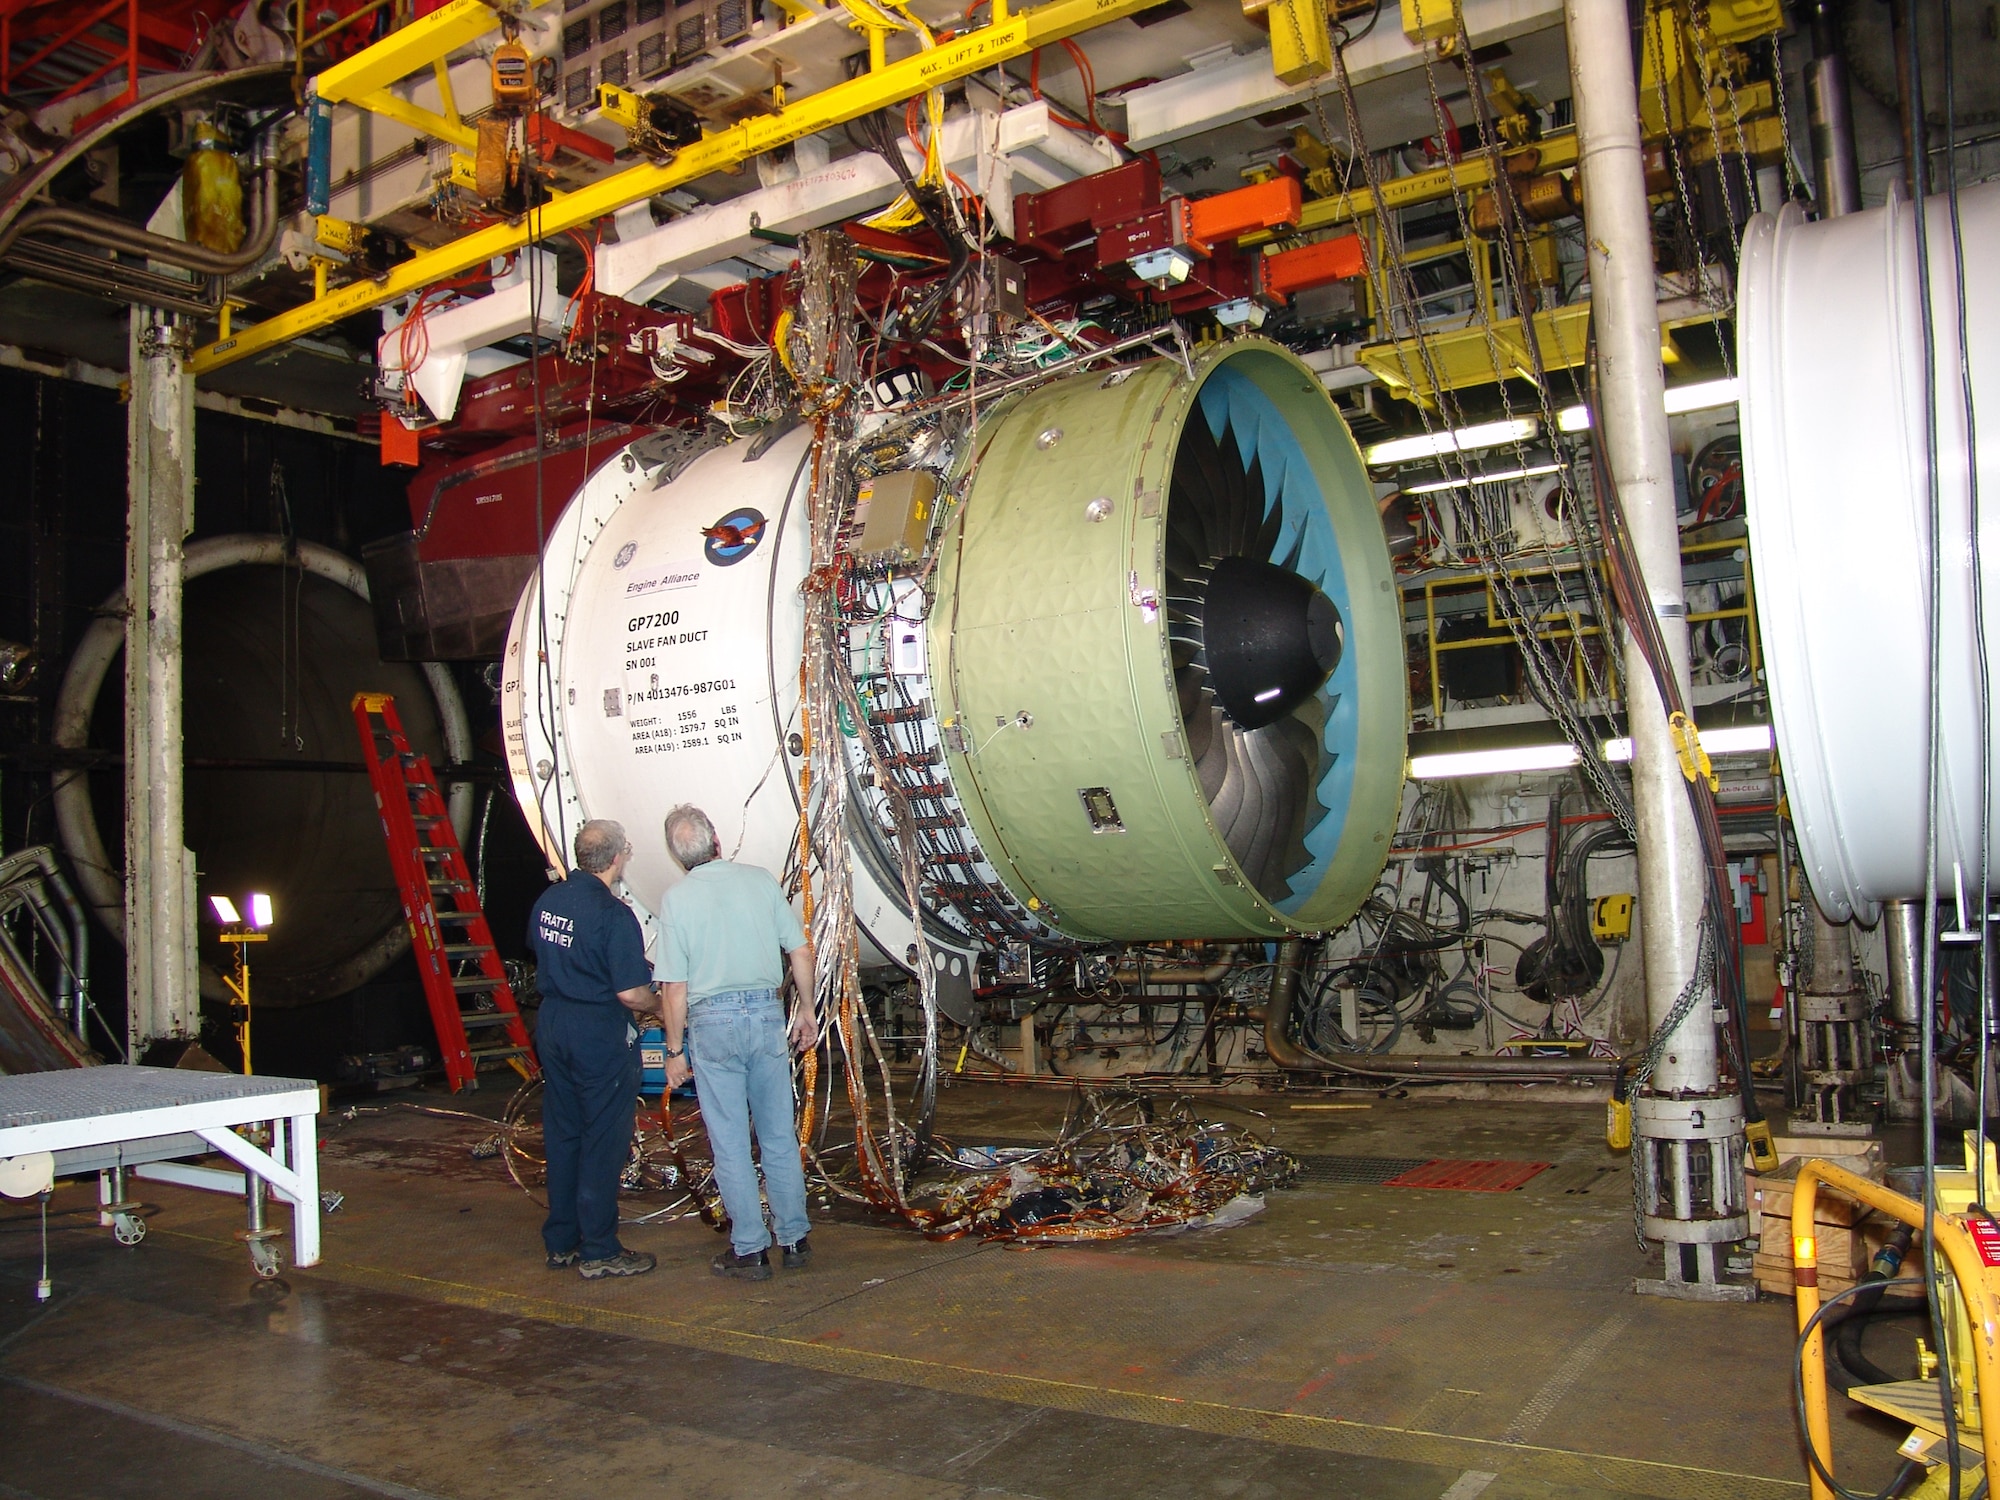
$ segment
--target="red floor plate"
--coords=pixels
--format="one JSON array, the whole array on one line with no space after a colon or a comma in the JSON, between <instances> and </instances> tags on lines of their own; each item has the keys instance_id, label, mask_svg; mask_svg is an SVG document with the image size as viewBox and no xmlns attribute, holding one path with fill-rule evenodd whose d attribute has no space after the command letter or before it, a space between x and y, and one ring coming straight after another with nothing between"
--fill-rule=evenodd
<instances>
[{"instance_id":1,"label":"red floor plate","mask_svg":"<svg viewBox=\"0 0 2000 1500\"><path fill-rule=\"evenodd\" d=\"M1394 1187L1455 1190L1479 1192L1505 1192L1519 1189L1535 1176L1549 1168L1549 1163L1517 1161L1485 1161L1440 1159L1431 1161L1388 1180L1385 1185Z\"/></svg>"}]
</instances>

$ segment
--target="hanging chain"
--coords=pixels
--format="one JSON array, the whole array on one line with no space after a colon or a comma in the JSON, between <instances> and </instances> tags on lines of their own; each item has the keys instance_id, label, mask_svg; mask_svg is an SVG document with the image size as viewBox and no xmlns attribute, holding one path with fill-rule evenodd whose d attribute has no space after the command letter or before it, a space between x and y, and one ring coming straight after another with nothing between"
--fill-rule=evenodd
<instances>
[{"instance_id":1,"label":"hanging chain","mask_svg":"<svg viewBox=\"0 0 2000 1500\"><path fill-rule=\"evenodd\" d=\"M1390 323L1393 349L1406 388L1418 393L1413 402L1427 434L1436 437L1439 428L1421 393L1427 389L1437 402L1448 431L1464 425L1456 397L1443 378L1434 351L1419 319L1420 299L1403 246L1400 218L1387 208L1382 176L1361 127L1345 58L1346 32L1336 27L1335 64L1350 145L1366 174L1383 253L1378 257L1368 239L1362 239L1365 272L1372 292ZM1468 495L1469 538L1482 569L1503 599L1509 628L1529 676L1532 691L1577 750L1582 768L1623 829L1634 833L1636 826L1628 797L1604 764L1596 739L1582 721L1570 696L1566 666L1550 661L1511 572L1484 528L1471 523L1473 475L1464 455L1453 448L1439 458L1455 466ZM1421 381L1412 369L1404 341L1393 337L1399 299L1408 316L1416 358L1424 370ZM1427 495L1420 498L1433 531L1444 534L1436 511Z\"/></svg>"},{"instance_id":2,"label":"hanging chain","mask_svg":"<svg viewBox=\"0 0 2000 1500\"><path fill-rule=\"evenodd\" d=\"M1802 183L1794 159L1785 82L1785 73L1780 36L1774 32L1770 39L1772 71L1774 94L1781 134L1782 164L1787 202L1797 201Z\"/></svg>"}]
</instances>

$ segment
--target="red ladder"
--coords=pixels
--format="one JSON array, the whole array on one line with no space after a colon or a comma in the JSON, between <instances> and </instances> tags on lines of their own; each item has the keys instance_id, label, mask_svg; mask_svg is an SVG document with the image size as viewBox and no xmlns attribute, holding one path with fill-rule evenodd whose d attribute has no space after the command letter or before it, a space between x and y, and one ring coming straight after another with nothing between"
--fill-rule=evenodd
<instances>
[{"instance_id":1,"label":"red ladder","mask_svg":"<svg viewBox=\"0 0 2000 1500\"><path fill-rule=\"evenodd\" d=\"M428 758L411 750L390 694L360 693L351 702L450 1089L455 1092L476 1088L476 1072L481 1063L507 1061L526 1078L538 1069L533 1050ZM468 1032L480 1032L484 1044L473 1046ZM455 940L447 940L446 928L457 928Z\"/></svg>"}]
</instances>

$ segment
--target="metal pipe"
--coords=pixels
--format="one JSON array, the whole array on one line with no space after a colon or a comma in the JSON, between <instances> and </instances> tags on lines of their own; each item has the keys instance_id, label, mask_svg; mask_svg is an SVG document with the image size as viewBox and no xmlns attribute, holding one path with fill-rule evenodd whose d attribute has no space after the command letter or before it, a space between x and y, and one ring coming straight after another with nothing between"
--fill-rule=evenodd
<instances>
[{"instance_id":1,"label":"metal pipe","mask_svg":"<svg viewBox=\"0 0 2000 1500\"><path fill-rule=\"evenodd\" d=\"M1918 900L1906 899L1883 902L1883 918L1888 974L1888 994L1890 1017L1898 1028L1908 1028L1912 1034L1925 1024L1925 1006L1922 992L1923 908Z\"/></svg>"},{"instance_id":2,"label":"metal pipe","mask_svg":"<svg viewBox=\"0 0 2000 1500\"><path fill-rule=\"evenodd\" d=\"M1282 1069L1325 1071L1327 1064L1310 1056L1295 1045L1289 1037L1289 1024L1299 988L1303 958L1303 944L1294 938L1278 943L1272 981L1266 1007L1264 1038L1267 1056Z\"/></svg>"},{"instance_id":3,"label":"metal pipe","mask_svg":"<svg viewBox=\"0 0 2000 1500\"><path fill-rule=\"evenodd\" d=\"M1624 505L1642 582L1684 697L1689 693L1689 652L1661 359L1650 212L1645 183L1635 76L1626 8L1621 0L1565 0L1601 394L1598 431ZM1695 970L1706 883L1693 818L1662 700L1641 646L1628 630L1623 653L1628 715L1635 746L1632 763L1646 995L1650 1026L1656 1031L1668 1020ZM1696 1002L1654 1064L1652 1087L1661 1093L1712 1092L1719 1080L1716 1034L1708 1003Z\"/></svg>"},{"instance_id":4,"label":"metal pipe","mask_svg":"<svg viewBox=\"0 0 2000 1500\"><path fill-rule=\"evenodd\" d=\"M211 277L204 283L194 283L168 274L143 271L126 263L35 241L16 245L4 258L7 268L45 282L137 304L204 317L214 316L222 303L222 279Z\"/></svg>"},{"instance_id":5,"label":"metal pipe","mask_svg":"<svg viewBox=\"0 0 2000 1500\"><path fill-rule=\"evenodd\" d=\"M137 308L130 315L128 437L128 539L125 599L125 806L127 977L126 1055L136 1061L154 1040L191 1038L198 1028L193 859L185 844L183 745L183 652L184 546L193 524L193 380L182 360L184 336L169 317Z\"/></svg>"},{"instance_id":6,"label":"metal pipe","mask_svg":"<svg viewBox=\"0 0 2000 1500\"><path fill-rule=\"evenodd\" d=\"M50 206L26 211L0 232L0 257L6 256L17 239L25 236L55 233L113 250L168 264L203 275L229 275L247 270L263 258L275 241L278 228L277 166L274 160L266 164L259 179L252 227L241 250L229 253L217 252L177 239L159 235L105 215L78 208Z\"/></svg>"},{"instance_id":7,"label":"metal pipe","mask_svg":"<svg viewBox=\"0 0 2000 1500\"><path fill-rule=\"evenodd\" d=\"M1859 174L1846 65L1838 47L1837 21L1827 0L1822 0L1812 8L1811 31L1814 54L1805 75L1818 211L1822 219L1854 213L1861 209Z\"/></svg>"}]
</instances>

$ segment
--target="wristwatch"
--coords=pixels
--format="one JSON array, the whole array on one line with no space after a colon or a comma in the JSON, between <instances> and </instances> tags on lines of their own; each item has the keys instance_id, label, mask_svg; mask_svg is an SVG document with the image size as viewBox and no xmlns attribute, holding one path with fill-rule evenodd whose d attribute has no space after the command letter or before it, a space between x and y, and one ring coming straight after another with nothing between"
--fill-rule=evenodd
<instances>
[{"instance_id":1,"label":"wristwatch","mask_svg":"<svg viewBox=\"0 0 2000 1500\"><path fill-rule=\"evenodd\" d=\"M684 1044L682 1048L676 1049L669 1049L664 1052L665 1057L684 1057L686 1054L686 1048Z\"/></svg>"}]
</instances>

